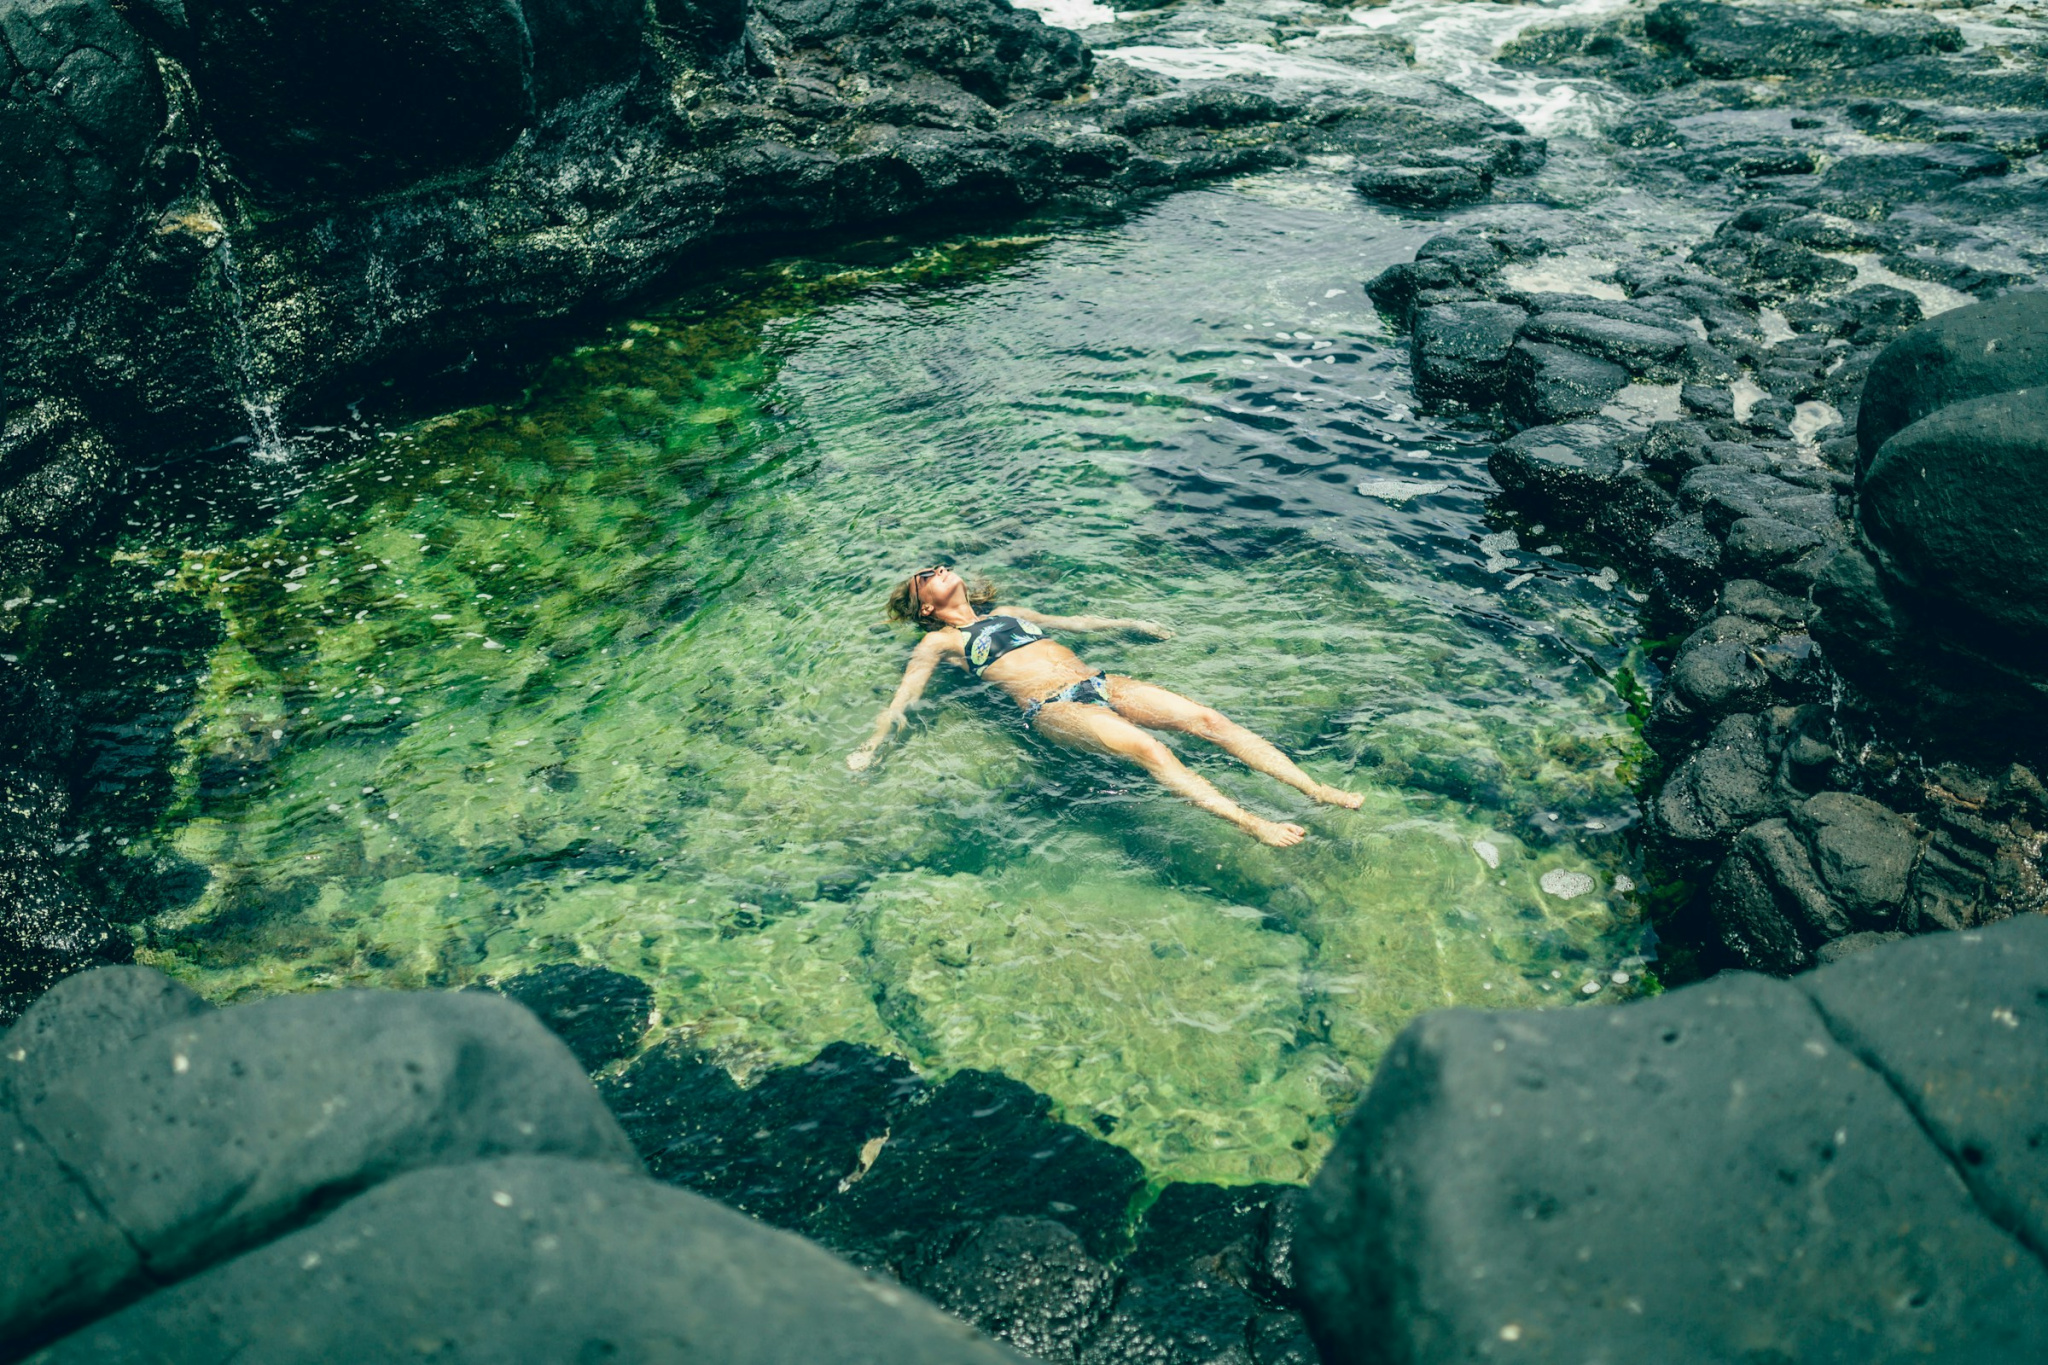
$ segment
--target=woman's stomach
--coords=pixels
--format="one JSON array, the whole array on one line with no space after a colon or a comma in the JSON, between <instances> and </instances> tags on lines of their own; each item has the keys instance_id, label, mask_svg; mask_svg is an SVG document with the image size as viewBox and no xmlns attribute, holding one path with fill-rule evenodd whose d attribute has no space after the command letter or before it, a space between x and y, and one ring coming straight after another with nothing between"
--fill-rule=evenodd
<instances>
[{"instance_id":1,"label":"woman's stomach","mask_svg":"<svg viewBox=\"0 0 2048 1365\"><path fill-rule=\"evenodd\" d=\"M1097 670L1089 666L1067 647L1053 640L1039 640L1007 653L987 666L981 675L984 680L997 686L1021 706L1040 699L1072 683L1093 675Z\"/></svg>"}]
</instances>

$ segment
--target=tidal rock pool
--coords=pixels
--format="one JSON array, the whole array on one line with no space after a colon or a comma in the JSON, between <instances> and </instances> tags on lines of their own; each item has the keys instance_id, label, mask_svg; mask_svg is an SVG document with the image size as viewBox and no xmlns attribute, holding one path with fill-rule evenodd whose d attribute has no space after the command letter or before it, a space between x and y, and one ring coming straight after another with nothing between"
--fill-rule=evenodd
<instances>
[{"instance_id":1,"label":"tidal rock pool","mask_svg":"<svg viewBox=\"0 0 2048 1365\"><path fill-rule=\"evenodd\" d=\"M1339 176L1305 169L1180 196L1116 223L1052 222L1012 236L883 243L736 272L544 361L488 403L349 438L309 432L291 450L159 474L108 550L35 611L35 661L81 696L98 753L76 866L137 935L138 955L217 1000L340 986L456 986L562 960L605 965L650 982L661 1020L744 1075L849 1039L902 1055L932 1076L971 1066L1017 1077L1137 1156L1161 1180L1305 1179L1395 1031L1429 1008L1599 1002L1643 985L1627 840L1635 731L1616 681L1634 658L1634 603L1597 558L1569 563L1540 529L1486 521L1488 434L1416 415L1405 356L1360 286L1437 229L1365 205ZM942 677L874 771L843 766L895 685L912 639L882 618L882 596L910 568L949 561L1040 610L1156 618L1173 640L1077 639L1086 658L1212 702L1367 799L1358 813L1322 808L1194 743L1180 751L1236 799L1313 831L1301 848L1270 851L1120 769L1051 748L966 677Z\"/></svg>"}]
</instances>

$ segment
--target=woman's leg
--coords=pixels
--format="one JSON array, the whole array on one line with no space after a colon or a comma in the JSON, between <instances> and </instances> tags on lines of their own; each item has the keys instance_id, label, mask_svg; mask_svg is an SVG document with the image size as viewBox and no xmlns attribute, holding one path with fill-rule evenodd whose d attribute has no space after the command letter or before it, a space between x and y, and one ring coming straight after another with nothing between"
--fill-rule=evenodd
<instances>
[{"instance_id":1,"label":"woman's leg","mask_svg":"<svg viewBox=\"0 0 2048 1365\"><path fill-rule=\"evenodd\" d=\"M1085 703L1057 702L1044 705L1033 722L1041 733L1063 745L1108 755L1141 766L1159 783L1196 806L1230 822L1268 844L1283 848L1302 841L1307 831L1297 825L1265 820L1241 808L1204 779L1187 769L1165 744L1110 710Z\"/></svg>"},{"instance_id":2,"label":"woman's leg","mask_svg":"<svg viewBox=\"0 0 2048 1365\"><path fill-rule=\"evenodd\" d=\"M1356 809L1362 804L1362 796L1316 782L1274 745L1219 712L1163 688L1119 675L1108 675L1107 696L1119 714L1141 726L1190 734L1215 744L1250 767L1298 789L1320 802Z\"/></svg>"}]
</instances>

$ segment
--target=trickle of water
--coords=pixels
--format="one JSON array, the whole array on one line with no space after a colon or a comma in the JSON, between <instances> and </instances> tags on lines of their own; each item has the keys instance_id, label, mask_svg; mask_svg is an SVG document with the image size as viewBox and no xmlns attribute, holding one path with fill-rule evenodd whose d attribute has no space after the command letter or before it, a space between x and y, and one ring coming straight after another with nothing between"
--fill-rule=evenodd
<instances>
[{"instance_id":1,"label":"trickle of water","mask_svg":"<svg viewBox=\"0 0 2048 1365\"><path fill-rule=\"evenodd\" d=\"M258 347L248 322L248 305L230 228L221 224L217 248L221 282L231 306L237 399L249 421L253 453L260 459L273 462L289 461L294 454L284 431L277 398L266 392L259 378Z\"/></svg>"}]
</instances>

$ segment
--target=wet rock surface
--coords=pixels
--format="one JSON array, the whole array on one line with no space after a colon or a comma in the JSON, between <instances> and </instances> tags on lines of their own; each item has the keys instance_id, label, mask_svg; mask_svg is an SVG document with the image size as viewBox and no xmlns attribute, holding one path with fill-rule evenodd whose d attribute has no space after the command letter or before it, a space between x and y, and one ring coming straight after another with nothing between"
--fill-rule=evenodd
<instances>
[{"instance_id":1,"label":"wet rock surface","mask_svg":"<svg viewBox=\"0 0 2048 1365\"><path fill-rule=\"evenodd\" d=\"M1806 1358L2031 1360L2048 1347L2048 1272L2039 1238L2038 1146L2048 1065L2048 920L2031 914L1987 930L1884 945L1790 983L1737 973L1606 1012L1434 1013L1406 1029L1308 1194L1298 1252L1311 1321L1326 1361L1473 1359L1509 1348L1530 1360Z\"/></svg>"},{"instance_id":2,"label":"wet rock surface","mask_svg":"<svg viewBox=\"0 0 2048 1365\"><path fill-rule=\"evenodd\" d=\"M650 1182L580 1067L525 1009L487 995L335 992L215 1011L153 970L116 967L69 977L0 1038L0 1155L10 1194L0 1206L0 1356L41 1360L387 1359L423 1349L453 1360L650 1358L687 1339L693 1358L721 1361L1014 1360L961 1323L809 1245L701 1198Z\"/></svg>"}]
</instances>

